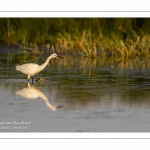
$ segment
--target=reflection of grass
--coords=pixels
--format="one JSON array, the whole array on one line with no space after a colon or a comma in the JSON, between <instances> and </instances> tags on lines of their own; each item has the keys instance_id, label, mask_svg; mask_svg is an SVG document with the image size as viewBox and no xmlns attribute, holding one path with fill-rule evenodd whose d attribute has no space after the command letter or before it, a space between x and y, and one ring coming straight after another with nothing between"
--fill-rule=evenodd
<instances>
[{"instance_id":1,"label":"reflection of grass","mask_svg":"<svg viewBox=\"0 0 150 150\"><path fill-rule=\"evenodd\" d=\"M18 54L15 54L11 57L13 57L13 61L10 61L14 64L19 65L27 63L38 63L40 58L41 58L41 55L26 55L22 54L24 55L20 54L22 55Z\"/></svg>"},{"instance_id":2,"label":"reflection of grass","mask_svg":"<svg viewBox=\"0 0 150 150\"><path fill-rule=\"evenodd\" d=\"M62 61L51 61L51 63L57 63L58 66L63 66L68 68L73 67L78 67L78 68L83 70L83 73L88 73L89 70L92 70L95 69L98 65L99 71L104 68L107 68L113 70L117 69L118 70L142 70L140 71L148 70L150 67L149 59L144 57L127 58L125 59L113 57L109 57L105 56L100 58L85 58L81 56L66 56L68 55L62 57L66 58Z\"/></svg>"},{"instance_id":3,"label":"reflection of grass","mask_svg":"<svg viewBox=\"0 0 150 150\"><path fill-rule=\"evenodd\" d=\"M105 68L106 67L112 69L120 69L125 70L123 69L136 70L148 70L150 67L149 59L144 57L127 58L122 59L121 57L110 57L104 56L100 58L90 58L79 56L75 56L61 55L66 59L64 59L60 61L57 60L57 62L55 59L50 62L52 64L58 64L58 66L63 66L68 68L71 67L78 67L79 69L83 69L83 73L87 73L87 71L90 75L90 71L89 73L90 69L91 71L98 66L99 66L99 70L101 70L101 68ZM18 54L9 54L11 53L7 54L7 58L4 59L7 60L8 64L11 63L19 62L20 63L33 62L38 63L39 60L39 58L41 63L45 62L46 57L47 59L47 54L46 56L40 55L27 55L16 53Z\"/></svg>"}]
</instances>

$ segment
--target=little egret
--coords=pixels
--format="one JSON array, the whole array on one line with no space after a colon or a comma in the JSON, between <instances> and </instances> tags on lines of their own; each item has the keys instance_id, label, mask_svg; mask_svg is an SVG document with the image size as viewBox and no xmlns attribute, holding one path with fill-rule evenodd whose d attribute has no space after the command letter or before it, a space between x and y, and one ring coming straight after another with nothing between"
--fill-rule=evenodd
<instances>
[{"instance_id":1,"label":"little egret","mask_svg":"<svg viewBox=\"0 0 150 150\"><path fill-rule=\"evenodd\" d=\"M41 71L46 67L50 60L50 59L55 58L62 58L62 59L64 58L54 53L52 54L46 59L45 63L44 63L41 65L40 65L33 63L29 63L21 65L16 66L16 70L17 70L23 73L24 74L28 75L28 83L31 75L32 77L32 81L33 83L33 78L35 74L39 73Z\"/></svg>"}]
</instances>

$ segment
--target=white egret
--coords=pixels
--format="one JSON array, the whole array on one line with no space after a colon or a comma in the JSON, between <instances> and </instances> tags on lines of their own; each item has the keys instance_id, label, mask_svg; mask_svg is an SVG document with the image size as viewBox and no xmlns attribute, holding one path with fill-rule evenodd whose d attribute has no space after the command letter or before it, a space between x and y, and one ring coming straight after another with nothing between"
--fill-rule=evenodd
<instances>
[{"instance_id":1,"label":"white egret","mask_svg":"<svg viewBox=\"0 0 150 150\"><path fill-rule=\"evenodd\" d=\"M45 63L44 63L41 65L40 65L33 63L29 63L21 65L16 66L16 70L17 70L23 73L24 74L28 75L28 83L31 75L32 77L32 81L33 83L33 78L35 74L39 73L41 71L46 67L49 62L51 58L62 58L62 59L64 58L60 56L54 53L52 54L46 59Z\"/></svg>"}]
</instances>

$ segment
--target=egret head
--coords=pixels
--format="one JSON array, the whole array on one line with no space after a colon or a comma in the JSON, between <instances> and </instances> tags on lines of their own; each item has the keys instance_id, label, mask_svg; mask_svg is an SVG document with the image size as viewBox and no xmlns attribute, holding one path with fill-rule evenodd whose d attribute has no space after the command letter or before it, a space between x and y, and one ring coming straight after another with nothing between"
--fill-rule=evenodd
<instances>
[{"instance_id":1,"label":"egret head","mask_svg":"<svg viewBox=\"0 0 150 150\"><path fill-rule=\"evenodd\" d=\"M51 53L51 58L60 58L64 59L64 58L60 56L55 53L53 53L52 55Z\"/></svg>"}]
</instances>

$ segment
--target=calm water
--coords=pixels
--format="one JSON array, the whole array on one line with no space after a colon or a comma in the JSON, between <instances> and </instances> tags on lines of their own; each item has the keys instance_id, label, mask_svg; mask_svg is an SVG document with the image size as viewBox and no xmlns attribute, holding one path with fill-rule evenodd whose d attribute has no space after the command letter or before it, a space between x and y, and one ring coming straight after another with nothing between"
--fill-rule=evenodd
<instances>
[{"instance_id":1,"label":"calm water","mask_svg":"<svg viewBox=\"0 0 150 150\"><path fill-rule=\"evenodd\" d=\"M49 55L44 54L38 57L36 56L26 56L25 54L21 54L14 49L8 50L10 49L5 50L1 46L0 57L0 132L150 132L150 122L149 118L150 114L150 64L149 60L136 58L131 60L112 59L104 58L91 59L83 58L80 56L73 56L61 55L66 59L53 59L45 69L35 76L35 80L41 77L47 80L43 83L39 83L35 81L33 85L27 82L27 76L15 70L15 65L29 62L33 62L41 65Z\"/></svg>"}]
</instances>

